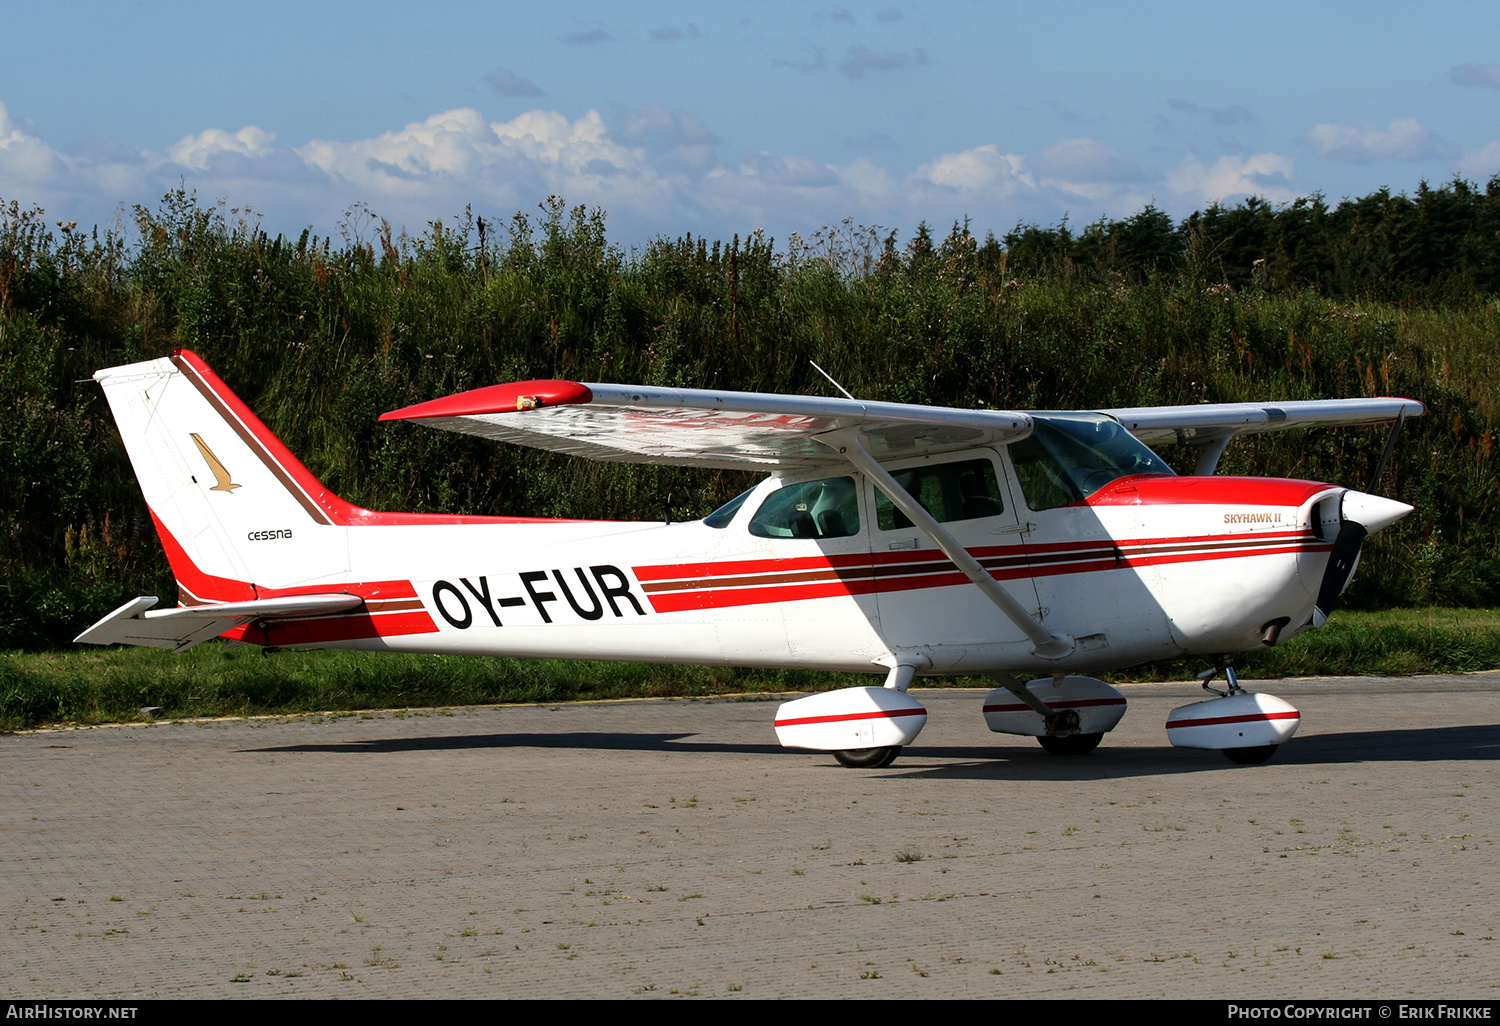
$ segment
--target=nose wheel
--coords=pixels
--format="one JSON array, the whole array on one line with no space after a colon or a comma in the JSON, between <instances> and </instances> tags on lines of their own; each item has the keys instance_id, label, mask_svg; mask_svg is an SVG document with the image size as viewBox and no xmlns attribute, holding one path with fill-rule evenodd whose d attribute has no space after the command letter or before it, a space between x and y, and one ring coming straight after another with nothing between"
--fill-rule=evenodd
<instances>
[{"instance_id":1,"label":"nose wheel","mask_svg":"<svg viewBox=\"0 0 1500 1026\"><path fill-rule=\"evenodd\" d=\"M903 745L863 749L837 750L831 752L841 765L850 768L863 768L874 769L883 768L891 764L900 755Z\"/></svg>"},{"instance_id":2,"label":"nose wheel","mask_svg":"<svg viewBox=\"0 0 1500 1026\"><path fill-rule=\"evenodd\" d=\"M1081 756L1092 752L1101 742L1104 733L1082 733L1070 735L1038 735L1037 740L1046 751L1054 755L1069 756Z\"/></svg>"},{"instance_id":3,"label":"nose wheel","mask_svg":"<svg viewBox=\"0 0 1500 1026\"><path fill-rule=\"evenodd\" d=\"M1174 746L1218 750L1230 761L1239 765L1259 765L1270 759L1280 745L1295 733L1300 722L1300 714L1292 705L1272 695L1246 692L1239 685L1236 672L1228 657L1216 659L1214 666L1198 675L1203 688L1218 697L1171 710L1166 724L1169 740ZM1210 682L1221 673L1226 677L1227 688L1223 692L1210 687Z\"/></svg>"},{"instance_id":4,"label":"nose wheel","mask_svg":"<svg viewBox=\"0 0 1500 1026\"><path fill-rule=\"evenodd\" d=\"M1234 748L1222 749L1223 754L1233 763L1241 765L1257 765L1265 763L1273 756L1279 745L1271 744L1244 748Z\"/></svg>"},{"instance_id":5,"label":"nose wheel","mask_svg":"<svg viewBox=\"0 0 1500 1026\"><path fill-rule=\"evenodd\" d=\"M1232 663L1226 660L1222 666L1216 666L1198 675L1203 689L1224 698L1248 694L1239 687L1236 669ZM1233 747L1220 749L1229 761L1238 765L1260 765L1268 761L1274 754L1278 747L1277 743L1246 747ZM1210 682L1217 676L1220 671L1224 674L1228 690L1220 692L1210 686Z\"/></svg>"}]
</instances>

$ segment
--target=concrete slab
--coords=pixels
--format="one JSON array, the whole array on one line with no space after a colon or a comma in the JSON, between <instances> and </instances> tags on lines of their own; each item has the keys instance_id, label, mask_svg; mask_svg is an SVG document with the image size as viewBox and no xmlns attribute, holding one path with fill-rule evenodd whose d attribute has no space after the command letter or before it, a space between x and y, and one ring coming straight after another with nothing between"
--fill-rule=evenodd
<instances>
[{"instance_id":1,"label":"concrete slab","mask_svg":"<svg viewBox=\"0 0 1500 1026\"><path fill-rule=\"evenodd\" d=\"M1094 755L1068 759L984 729L978 691L914 690L932 714L919 742L884 771L845 770L827 756L779 750L771 730L774 700L680 700L144 725L0 737L0 997L83 997L982 997L1495 998L1500 992L1500 881L1494 840L1500 831L1500 673L1462 676L1255 683L1302 708L1303 729L1267 766L1237 768L1218 754L1169 748L1163 727L1168 710L1203 696L1194 685L1127 686L1131 712Z\"/></svg>"}]
</instances>

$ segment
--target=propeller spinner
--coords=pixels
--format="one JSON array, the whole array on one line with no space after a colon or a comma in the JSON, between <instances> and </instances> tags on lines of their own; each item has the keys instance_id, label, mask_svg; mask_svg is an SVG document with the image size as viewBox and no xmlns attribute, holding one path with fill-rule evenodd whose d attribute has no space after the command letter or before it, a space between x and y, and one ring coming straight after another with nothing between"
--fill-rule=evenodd
<instances>
[{"instance_id":1,"label":"propeller spinner","mask_svg":"<svg viewBox=\"0 0 1500 1026\"><path fill-rule=\"evenodd\" d=\"M1364 492L1349 490L1342 496L1340 524L1316 600L1312 622L1314 627L1321 627L1335 608L1356 567L1362 545L1366 538L1390 525L1414 510L1411 505Z\"/></svg>"}]
</instances>

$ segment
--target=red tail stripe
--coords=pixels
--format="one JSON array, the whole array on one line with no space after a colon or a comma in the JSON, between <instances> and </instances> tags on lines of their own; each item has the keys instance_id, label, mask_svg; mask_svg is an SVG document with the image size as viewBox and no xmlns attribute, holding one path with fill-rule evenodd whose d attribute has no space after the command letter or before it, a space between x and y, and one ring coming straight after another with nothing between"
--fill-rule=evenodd
<instances>
[{"instance_id":1,"label":"red tail stripe","mask_svg":"<svg viewBox=\"0 0 1500 1026\"><path fill-rule=\"evenodd\" d=\"M348 503L322 484L197 354L185 349L174 350L173 361L186 378L220 414L317 523L345 526L364 525L372 526L582 522L547 519L436 514L375 512Z\"/></svg>"},{"instance_id":2,"label":"red tail stripe","mask_svg":"<svg viewBox=\"0 0 1500 1026\"><path fill-rule=\"evenodd\" d=\"M169 561L173 574L179 585L202 603L219 602L250 601L258 597L252 585L235 579L220 577L208 574L199 569L185 550L150 507L147 508Z\"/></svg>"}]
</instances>

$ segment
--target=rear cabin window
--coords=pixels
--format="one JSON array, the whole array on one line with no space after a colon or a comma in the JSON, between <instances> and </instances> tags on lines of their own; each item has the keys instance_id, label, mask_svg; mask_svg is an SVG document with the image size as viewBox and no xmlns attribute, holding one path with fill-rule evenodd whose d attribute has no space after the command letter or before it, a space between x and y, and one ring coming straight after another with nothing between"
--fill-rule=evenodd
<instances>
[{"instance_id":1,"label":"rear cabin window","mask_svg":"<svg viewBox=\"0 0 1500 1026\"><path fill-rule=\"evenodd\" d=\"M1005 512L993 464L988 458L947 463L923 465L892 472L892 477L940 523L996 516ZM898 530L914 527L913 523L884 493L877 490L876 507L877 523L881 530Z\"/></svg>"},{"instance_id":2,"label":"rear cabin window","mask_svg":"<svg viewBox=\"0 0 1500 1026\"><path fill-rule=\"evenodd\" d=\"M727 527L741 507L752 493L753 488L740 494L704 518L703 523L707 526L719 529Z\"/></svg>"},{"instance_id":3,"label":"rear cabin window","mask_svg":"<svg viewBox=\"0 0 1500 1026\"><path fill-rule=\"evenodd\" d=\"M840 477L787 485L769 495L750 521L748 532L758 537L813 539L849 537L859 533L860 527L857 490L853 477Z\"/></svg>"}]
</instances>

